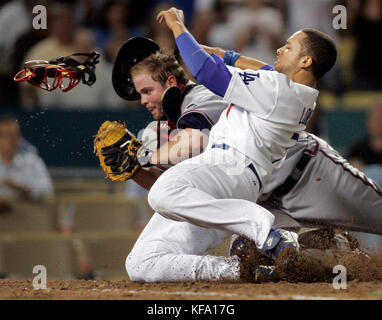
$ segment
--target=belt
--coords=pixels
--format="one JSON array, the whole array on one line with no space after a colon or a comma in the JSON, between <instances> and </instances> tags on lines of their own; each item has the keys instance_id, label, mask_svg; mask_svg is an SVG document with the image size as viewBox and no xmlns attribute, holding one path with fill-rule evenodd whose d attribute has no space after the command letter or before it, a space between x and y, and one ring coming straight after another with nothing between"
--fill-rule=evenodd
<instances>
[{"instance_id":1,"label":"belt","mask_svg":"<svg viewBox=\"0 0 382 320\"><path fill-rule=\"evenodd\" d=\"M311 155L304 153L296 165L296 166L292 172L287 178L283 184L276 188L273 192L279 199L293 189L292 188L297 184L297 183L301 177L304 170L312 157Z\"/></svg>"},{"instance_id":2,"label":"belt","mask_svg":"<svg viewBox=\"0 0 382 320\"><path fill-rule=\"evenodd\" d=\"M259 192L262 188L262 183L260 178L253 164L252 163L247 166L256 176L259 182ZM222 144L214 144L210 147L213 148L219 148L225 150L226 150L230 149L230 146L224 143Z\"/></svg>"}]
</instances>

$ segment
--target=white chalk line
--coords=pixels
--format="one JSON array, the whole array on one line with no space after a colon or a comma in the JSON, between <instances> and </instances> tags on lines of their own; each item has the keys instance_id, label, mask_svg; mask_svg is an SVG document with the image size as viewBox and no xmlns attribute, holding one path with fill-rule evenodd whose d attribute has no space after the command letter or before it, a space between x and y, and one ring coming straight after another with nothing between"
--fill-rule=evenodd
<instances>
[{"instance_id":1,"label":"white chalk line","mask_svg":"<svg viewBox=\"0 0 382 320\"><path fill-rule=\"evenodd\" d=\"M110 292L120 292L128 294L142 294L165 295L175 295L198 296L216 296L232 298L234 297L238 298L239 297L248 298L247 295L231 293L208 292L190 291L166 291L144 290L127 290L127 291L119 289L101 289L94 288L93 291ZM281 299L304 300L342 300L334 297L320 296L315 296L293 295L256 295L250 300L263 299L277 300ZM350 300L347 297L346 300Z\"/></svg>"}]
</instances>

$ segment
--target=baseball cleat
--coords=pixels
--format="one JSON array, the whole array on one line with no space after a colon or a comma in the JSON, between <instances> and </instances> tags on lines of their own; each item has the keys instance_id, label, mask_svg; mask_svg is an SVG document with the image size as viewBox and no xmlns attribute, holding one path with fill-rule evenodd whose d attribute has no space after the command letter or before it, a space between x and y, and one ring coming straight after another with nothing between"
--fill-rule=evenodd
<instances>
[{"instance_id":1,"label":"baseball cleat","mask_svg":"<svg viewBox=\"0 0 382 320\"><path fill-rule=\"evenodd\" d=\"M278 257L281 252L286 249L290 249L298 251L300 248L298 241L298 237L297 233L279 228L271 229L271 230L267 238L261 251L266 256L274 260Z\"/></svg>"}]
</instances>

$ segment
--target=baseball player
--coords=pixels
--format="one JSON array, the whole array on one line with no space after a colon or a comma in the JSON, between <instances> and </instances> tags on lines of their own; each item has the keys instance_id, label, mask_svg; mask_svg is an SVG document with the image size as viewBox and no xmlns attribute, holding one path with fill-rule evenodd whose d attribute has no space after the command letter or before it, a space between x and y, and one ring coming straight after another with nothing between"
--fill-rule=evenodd
<instances>
[{"instance_id":1,"label":"baseball player","mask_svg":"<svg viewBox=\"0 0 382 320\"><path fill-rule=\"evenodd\" d=\"M231 232L252 236L252 240L259 240L256 244L260 247L264 247L264 242L268 237L267 245L270 250L277 248L281 241L276 241L276 246L273 245L272 236L269 236L269 228L273 221L273 216L269 214L266 210L255 204L259 194L262 192L262 180L265 182L270 173L268 171L274 165L266 162L265 157L257 162L260 175L256 170L252 162L253 158L247 157L233 148L228 153L228 163L223 154L232 147L224 143L218 144L214 143L210 143L208 148L199 159L203 159L206 154L211 153L216 156L218 161L214 160L214 166L208 168L209 175L206 171L201 170L199 174L197 167L204 168L202 167L193 165L191 161L186 161L166 172L166 174L161 176L154 186L155 191L159 195L149 196L149 200L158 210L162 215L171 217L173 219L181 221L189 221L201 227L215 227L219 231L224 233ZM205 186L197 185L201 189L203 188L216 193L210 197L206 196L206 192L196 192L198 188L183 188L188 191L195 192L196 206L201 213L187 215L179 214L183 208L191 209L195 208L195 204L187 204L186 206L179 201L175 202L175 207L178 206L182 209L172 212L172 210L167 210L166 204L163 200L158 202L162 195L163 191L167 191L160 188L155 188L165 175L172 177L167 174L173 170L177 175L192 181L198 183L197 173L204 178ZM278 139L285 145L272 151L272 146L266 146L265 142L261 147L265 150L262 150L265 156L273 156L275 162L281 161L284 156L285 148L294 144L284 139L274 131L268 132L275 135L272 137ZM291 122L285 121L286 132L291 133L288 139L294 136L294 131L303 128L312 111L302 108L302 113L298 115L299 119L294 119L300 123L296 126L291 124ZM301 91L306 95L300 98L308 104L313 110L317 91L307 86L298 86ZM237 158L242 160L241 164L246 164L242 171L246 174L235 174L228 175L222 167L228 164L236 162ZM224 119L224 116L228 118L228 114L232 112L233 117L240 117L240 113L247 110L242 110L236 107L233 110L231 105L219 120ZM185 194L183 190L178 189L176 193L172 193L173 186L177 187L173 182L171 187L164 183L165 189L168 188L169 194L176 197L180 195ZM257 78L260 79L259 74L250 74L244 74L245 80L247 85ZM309 67L312 61L310 57L305 60L301 59L301 69ZM178 172L174 169L178 167L178 171L184 170L184 167L189 166L190 164L192 168L192 176L188 175L189 171ZM309 70L308 82L315 83L315 79ZM291 37L290 41L292 45L287 45L293 47L293 43L297 45L299 39ZM293 103L301 106L301 102L293 96L288 97L294 99ZM210 207L208 215L203 207ZM223 198L239 198L237 199L218 199L223 196L220 194L224 194ZM233 212L240 211L235 215L231 215L227 211ZM211 268L213 274L217 275L220 274ZM224 188L215 188L220 183ZM150 195L156 194L151 188ZM246 147L239 146L243 152ZM191 266L194 264L186 262L186 265ZM264 73L264 78L268 77L268 73ZM219 135L213 137L216 142ZM175 183L182 179L175 178ZM288 65L284 63L284 67L288 69ZM240 199L252 201L236 201ZM293 52L291 55L296 57L296 53ZM298 76L305 75L306 69L303 73ZM271 98L267 103L273 103ZM247 119L243 119L248 122L248 115L246 114ZM286 83L281 82L280 87ZM259 146L252 145L255 149ZM252 213L251 211L255 211L257 215ZM222 211L222 213L218 213L215 211ZM220 262L218 268L222 267ZM235 268L232 265L228 268ZM300 33L300 37L305 36ZM295 51L300 48L295 47ZM240 95L238 97L238 101L240 101ZM227 132L231 129L227 127ZM270 155L271 150L274 154ZM278 154L281 158L277 159ZM209 176L211 181L207 180ZM277 79L275 84L278 85ZM162 188L164 185L159 184ZM223 177L225 179L218 180ZM261 80L256 81L261 83ZM261 122L256 124L261 125ZM213 128L212 133L215 133ZM188 165L184 166L185 162ZM287 51L290 49L283 49ZM234 186L235 190L231 187Z\"/></svg>"},{"instance_id":2,"label":"baseball player","mask_svg":"<svg viewBox=\"0 0 382 320\"><path fill-rule=\"evenodd\" d=\"M201 227L218 229L223 232L238 234L252 240L263 253L274 260L285 247L297 247L297 241L286 237L278 230L270 230L275 218L270 212L256 203L274 167L279 166L285 158L286 150L294 145L299 133L303 131L315 107L318 92L315 88L318 79L335 64L336 50L334 43L325 35L317 31L305 29L296 33L289 38L285 46L278 50L278 60L275 64L277 72L261 70L243 70L227 67L219 57L208 55L193 38L184 25L183 11L173 8L158 14L158 22L165 22L173 32L184 61L194 76L212 91L223 97L231 104L211 130L208 146L201 155L184 161L166 171L154 184L149 193L148 199L152 208L163 216L178 221L186 221ZM314 50L318 45L325 52Z\"/></svg>"},{"instance_id":3,"label":"baseball player","mask_svg":"<svg viewBox=\"0 0 382 320\"><path fill-rule=\"evenodd\" d=\"M148 187L160 174L158 168L163 172L166 168L166 163L172 165L183 160L182 157L171 158L171 153L176 153L181 149L186 149L185 157L188 158L200 153L206 144L208 131L218 120L223 110L228 107L228 103L201 85L196 85L185 79L184 71L180 67L174 57L160 52L151 55L131 68L131 72L136 91L140 94L142 102L151 112L155 120L160 120L164 116L171 121L151 122L140 137L146 148L151 145L154 152L147 158L139 159L142 166L149 162L154 166L142 169L132 178L143 186ZM185 222L174 221L163 217L159 213L154 213L126 260L126 266L130 279L138 281L171 281L237 279L240 275L237 257L230 258L210 256L206 259L202 256L206 251L217 246L231 234L226 232L204 228ZM184 129L169 140L167 135L171 128ZM136 49L138 40L131 40L126 45L132 50ZM169 273L167 267L175 261L175 265ZM159 268L152 268L152 264L164 266ZM191 241L195 235L198 241ZM157 81L153 79L165 79L165 81ZM227 261L226 265L222 264L222 260ZM120 69L117 63L114 68ZM161 147L156 151L157 145Z\"/></svg>"}]
</instances>

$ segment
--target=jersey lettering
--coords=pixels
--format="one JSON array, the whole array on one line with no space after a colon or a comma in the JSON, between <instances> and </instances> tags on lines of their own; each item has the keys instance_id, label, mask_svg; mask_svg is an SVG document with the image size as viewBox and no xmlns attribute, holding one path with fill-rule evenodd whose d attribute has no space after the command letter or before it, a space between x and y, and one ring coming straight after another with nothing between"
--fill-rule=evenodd
<instances>
[{"instance_id":1,"label":"jersey lettering","mask_svg":"<svg viewBox=\"0 0 382 320\"><path fill-rule=\"evenodd\" d=\"M245 72L243 73L239 73L239 74L243 80L246 85L249 85L250 82L255 80L255 79L260 77L260 74L258 73L249 73Z\"/></svg>"},{"instance_id":2,"label":"jersey lettering","mask_svg":"<svg viewBox=\"0 0 382 320\"><path fill-rule=\"evenodd\" d=\"M306 125L309 120L311 117L313 113L313 109L309 108L304 108L304 109L301 115L299 123L300 124Z\"/></svg>"}]
</instances>

